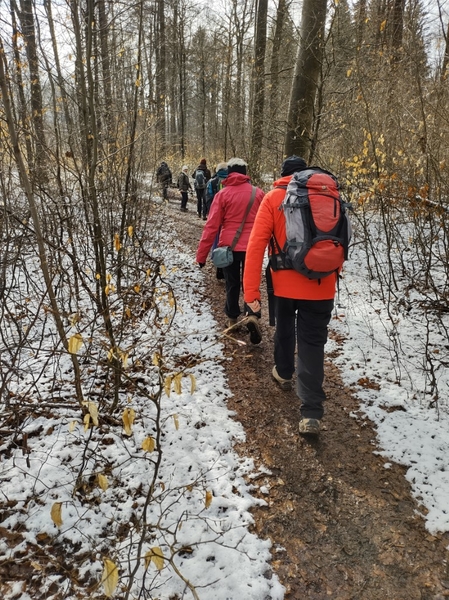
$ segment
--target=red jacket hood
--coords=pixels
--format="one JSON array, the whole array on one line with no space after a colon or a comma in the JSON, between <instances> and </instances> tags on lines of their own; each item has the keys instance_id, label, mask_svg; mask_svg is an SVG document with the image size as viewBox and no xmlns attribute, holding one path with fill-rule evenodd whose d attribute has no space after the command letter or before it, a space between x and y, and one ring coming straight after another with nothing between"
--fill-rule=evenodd
<instances>
[{"instance_id":1,"label":"red jacket hood","mask_svg":"<svg viewBox=\"0 0 449 600\"><path fill-rule=\"evenodd\" d=\"M227 186L231 186L240 185L245 183L250 182L250 177L237 172L233 172L228 175L226 179L223 180L223 185Z\"/></svg>"}]
</instances>

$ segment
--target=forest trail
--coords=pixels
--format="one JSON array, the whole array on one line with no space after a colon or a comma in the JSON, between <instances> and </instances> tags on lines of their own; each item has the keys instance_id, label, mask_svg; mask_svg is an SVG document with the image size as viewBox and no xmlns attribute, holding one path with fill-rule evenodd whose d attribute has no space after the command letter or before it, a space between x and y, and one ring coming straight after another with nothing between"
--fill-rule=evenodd
<instances>
[{"instance_id":1,"label":"forest trail","mask_svg":"<svg viewBox=\"0 0 449 600\"><path fill-rule=\"evenodd\" d=\"M299 407L295 392L282 392L270 377L273 364L273 329L268 324L266 309L262 316L263 343L252 347L245 329L224 338L225 356L232 359L223 362L233 396L228 404L246 431L246 442L236 448L240 453L253 459L257 467L269 469L270 474L257 476L254 495L264 499L268 504L252 511L255 519L254 530L262 537L272 540L273 568L286 589L285 600L440 600L449 597L449 535L433 536L426 531L423 518L419 514L423 510L412 497L404 468L396 464L385 467L386 460L374 453L376 449L375 433L370 422L359 413L357 401L343 384L338 369L332 365L332 355L327 354L325 387L328 398L322 433L318 441L307 441L298 434ZM197 216L193 202L189 202L189 213L180 213L176 191L168 205L177 225L179 237L195 252L204 224ZM204 301L210 303L219 326L225 329L224 300L224 283L216 279L214 265L209 261L203 270L207 279L207 293ZM247 345L240 345L231 338L245 341Z\"/></svg>"}]
</instances>

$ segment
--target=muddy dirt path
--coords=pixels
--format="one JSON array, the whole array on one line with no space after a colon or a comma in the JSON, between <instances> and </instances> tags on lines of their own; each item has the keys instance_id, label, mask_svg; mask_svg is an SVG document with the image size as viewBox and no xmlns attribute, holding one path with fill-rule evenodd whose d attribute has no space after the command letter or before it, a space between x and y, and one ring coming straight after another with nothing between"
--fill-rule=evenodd
<instances>
[{"instance_id":1,"label":"muddy dirt path","mask_svg":"<svg viewBox=\"0 0 449 600\"><path fill-rule=\"evenodd\" d=\"M261 537L271 539L273 546L273 567L286 589L285 598L291 600L353 600L440 600L449 596L449 536L432 536L425 530L423 518L418 515L422 510L412 498L403 467L394 464L387 469L383 458L373 453L376 449L375 435L371 423L359 415L357 402L342 382L339 372L332 364L332 356L327 354L325 387L328 398L323 431L318 441L307 441L298 434L299 409L294 391L282 393L272 380L273 332L265 312L262 319L263 341L259 347L250 346L248 334L243 330L231 336L248 343L242 347L230 339L224 339L225 355L233 359L224 362L233 397L228 404L246 431L247 441L237 449L244 455L252 457L257 465L270 469L270 475L257 477L255 495L264 499L268 505L253 511L255 521L254 528ZM188 213L180 213L178 199L169 201L170 212L176 220L179 236L195 251L204 223L197 216L192 202ZM206 301L210 303L218 323L225 329L224 300L224 283L216 280L214 266L209 261L204 270L208 281Z\"/></svg>"}]
</instances>

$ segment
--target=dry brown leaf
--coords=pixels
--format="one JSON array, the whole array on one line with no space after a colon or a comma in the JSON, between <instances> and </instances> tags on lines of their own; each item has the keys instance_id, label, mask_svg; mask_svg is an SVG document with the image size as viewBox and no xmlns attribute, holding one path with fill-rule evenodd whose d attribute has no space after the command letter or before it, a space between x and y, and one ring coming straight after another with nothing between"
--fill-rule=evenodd
<instances>
[{"instance_id":1,"label":"dry brown leaf","mask_svg":"<svg viewBox=\"0 0 449 600\"><path fill-rule=\"evenodd\" d=\"M80 349L83 343L83 339L80 333L75 333L69 340L68 345L68 349L69 353L73 354L77 354L77 353Z\"/></svg>"},{"instance_id":2,"label":"dry brown leaf","mask_svg":"<svg viewBox=\"0 0 449 600\"><path fill-rule=\"evenodd\" d=\"M212 502L213 496L212 492L209 490L207 490L206 493L205 501L205 505L206 509L210 506L211 502Z\"/></svg>"},{"instance_id":3,"label":"dry brown leaf","mask_svg":"<svg viewBox=\"0 0 449 600\"><path fill-rule=\"evenodd\" d=\"M143 440L142 445L142 449L147 452L153 452L155 448L155 439L150 436L149 436Z\"/></svg>"},{"instance_id":4,"label":"dry brown leaf","mask_svg":"<svg viewBox=\"0 0 449 600\"><path fill-rule=\"evenodd\" d=\"M145 555L145 566L147 569L149 565L152 561L159 571L163 568L165 559L161 550L159 547L152 547Z\"/></svg>"},{"instance_id":5,"label":"dry brown leaf","mask_svg":"<svg viewBox=\"0 0 449 600\"><path fill-rule=\"evenodd\" d=\"M55 502L52 507L50 515L54 523L57 527L61 527L63 523L62 518L62 503L60 502Z\"/></svg>"},{"instance_id":6,"label":"dry brown leaf","mask_svg":"<svg viewBox=\"0 0 449 600\"><path fill-rule=\"evenodd\" d=\"M106 476L102 474L98 474L97 479L98 479L98 483L100 487L103 491L106 491L108 489L109 485L108 480Z\"/></svg>"},{"instance_id":7,"label":"dry brown leaf","mask_svg":"<svg viewBox=\"0 0 449 600\"><path fill-rule=\"evenodd\" d=\"M131 408L126 408L123 413L122 417L124 428L126 435L131 436L132 434L132 425L135 419L135 411Z\"/></svg>"},{"instance_id":8,"label":"dry brown leaf","mask_svg":"<svg viewBox=\"0 0 449 600\"><path fill-rule=\"evenodd\" d=\"M104 592L107 597L111 597L113 595L118 583L118 570L117 566L114 562L106 558L103 560L104 564L104 568L100 584L101 583L104 587Z\"/></svg>"}]
</instances>

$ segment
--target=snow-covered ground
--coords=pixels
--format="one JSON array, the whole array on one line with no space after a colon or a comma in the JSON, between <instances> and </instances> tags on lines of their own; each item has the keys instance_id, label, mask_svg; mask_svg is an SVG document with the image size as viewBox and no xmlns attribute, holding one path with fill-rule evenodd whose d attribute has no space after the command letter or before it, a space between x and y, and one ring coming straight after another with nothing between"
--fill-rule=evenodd
<instances>
[{"instance_id":1,"label":"snow-covered ground","mask_svg":"<svg viewBox=\"0 0 449 600\"><path fill-rule=\"evenodd\" d=\"M36 372L43 371L34 390L41 399L49 396L49 409L35 416L32 411L21 427L22 438L27 433L27 453L5 437L0 446L0 501L12 508L1 524L6 529L25 532L20 543L13 547L0 537L0 552L3 557L30 555L43 539L62 544L81 587L97 580L90 597L123 593L126 585L131 595L145 588L162 600L172 597L252 600L283 599L283 589L275 575L270 572L270 544L248 531L252 520L250 509L257 502L248 483L256 473L252 460L239 458L232 446L246 435L225 405L230 393L221 363L222 355L218 327L204 301L204 276L175 234L175 227L167 228L165 244L165 282L173 288L177 309L174 315L169 293L161 293L160 319L174 321L163 336L165 366L174 377L159 385L156 350L162 332L145 319L133 330L128 361L142 370L139 386L123 401L130 428L111 425L99 409L100 427L85 428L76 405L52 409L48 385L53 375L37 357L31 364L30 380L16 378L13 394L32 396L29 386ZM337 358L345 382L352 385L360 398L361 414L373 421L378 435L378 451L385 459L385 469L392 460L407 466L413 493L426 510L424 517L429 532L449 531L449 438L447 397L428 408L432 396L423 373L423 337L428 326L415 310L393 312L373 292L373 284L368 282L362 246L355 245L343 276L333 327L345 337ZM60 575L51 573L43 585L57 581L60 590L69 583ZM446 343L443 333L433 332L435 349ZM447 390L447 376L443 368L439 376L439 390ZM16 581L4 598L13 598L21 582ZM61 373L71 373L69 360L59 368ZM32 600L25 587L20 600ZM36 556L36 569L42 569Z\"/></svg>"}]
</instances>

